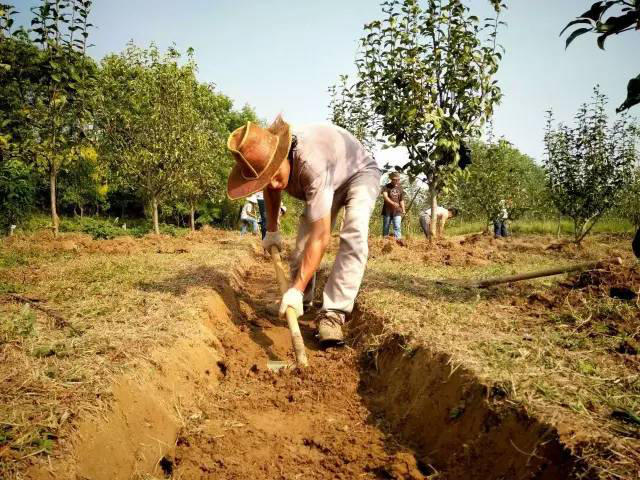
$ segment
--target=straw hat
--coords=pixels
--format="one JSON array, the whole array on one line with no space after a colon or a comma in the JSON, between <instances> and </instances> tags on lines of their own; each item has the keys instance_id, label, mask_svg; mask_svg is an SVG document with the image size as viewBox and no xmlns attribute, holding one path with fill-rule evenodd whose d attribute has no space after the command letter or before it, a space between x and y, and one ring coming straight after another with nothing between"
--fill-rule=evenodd
<instances>
[{"instance_id":1,"label":"straw hat","mask_svg":"<svg viewBox=\"0 0 640 480\"><path fill-rule=\"evenodd\" d=\"M232 132L228 139L227 146L233 155L236 162L228 178L227 191L229 198L233 200L245 197L264 189L276 173L281 165L288 155L292 139L290 126L279 115L267 130L254 123L250 122Z\"/></svg>"}]
</instances>

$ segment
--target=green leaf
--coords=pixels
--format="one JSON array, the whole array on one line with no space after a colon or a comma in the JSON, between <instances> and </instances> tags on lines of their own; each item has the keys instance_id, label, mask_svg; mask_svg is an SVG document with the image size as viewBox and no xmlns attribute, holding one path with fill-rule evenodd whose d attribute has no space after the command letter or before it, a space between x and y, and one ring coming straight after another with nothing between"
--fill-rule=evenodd
<instances>
[{"instance_id":1,"label":"green leaf","mask_svg":"<svg viewBox=\"0 0 640 480\"><path fill-rule=\"evenodd\" d=\"M585 33L592 31L592 28L580 28L571 33L571 35L567 38L566 43L565 49L568 48L571 43L579 36L584 34Z\"/></svg>"},{"instance_id":2,"label":"green leaf","mask_svg":"<svg viewBox=\"0 0 640 480\"><path fill-rule=\"evenodd\" d=\"M597 43L599 48L603 50L604 50L604 44L606 40L606 38L611 34L606 33L602 35L600 35L597 39Z\"/></svg>"},{"instance_id":3,"label":"green leaf","mask_svg":"<svg viewBox=\"0 0 640 480\"><path fill-rule=\"evenodd\" d=\"M577 24L592 24L591 20L587 19L579 19L572 21L566 25L559 35L560 36L570 27Z\"/></svg>"},{"instance_id":4,"label":"green leaf","mask_svg":"<svg viewBox=\"0 0 640 480\"><path fill-rule=\"evenodd\" d=\"M600 16L612 5L616 2L612 1L607 1L606 3L602 1L598 1L593 4L589 10L580 15L580 18L586 18L595 21L599 20Z\"/></svg>"},{"instance_id":5,"label":"green leaf","mask_svg":"<svg viewBox=\"0 0 640 480\"><path fill-rule=\"evenodd\" d=\"M640 103L640 75L636 76L638 77L633 78L628 82L627 91L627 97L625 101L621 106L616 109L616 112L619 113L628 109Z\"/></svg>"}]
</instances>

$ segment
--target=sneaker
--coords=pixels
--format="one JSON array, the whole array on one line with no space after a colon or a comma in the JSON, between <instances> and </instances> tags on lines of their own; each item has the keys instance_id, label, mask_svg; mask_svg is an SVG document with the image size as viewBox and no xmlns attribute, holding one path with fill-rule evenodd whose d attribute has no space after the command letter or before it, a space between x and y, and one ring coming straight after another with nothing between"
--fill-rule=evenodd
<instances>
[{"instance_id":1,"label":"sneaker","mask_svg":"<svg viewBox=\"0 0 640 480\"><path fill-rule=\"evenodd\" d=\"M316 319L318 327L317 336L322 346L339 345L344 345L344 337L342 329L342 325L344 324L344 314L340 312L330 311L321 311Z\"/></svg>"}]
</instances>

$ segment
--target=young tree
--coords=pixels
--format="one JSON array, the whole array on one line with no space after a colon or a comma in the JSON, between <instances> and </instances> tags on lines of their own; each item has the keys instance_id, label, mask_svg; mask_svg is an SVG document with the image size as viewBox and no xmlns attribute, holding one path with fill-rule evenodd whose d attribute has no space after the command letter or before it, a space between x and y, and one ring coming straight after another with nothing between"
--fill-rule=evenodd
<instances>
[{"instance_id":1,"label":"young tree","mask_svg":"<svg viewBox=\"0 0 640 480\"><path fill-rule=\"evenodd\" d=\"M35 191L35 187L32 170L25 163L13 158L0 162L0 229L4 230L15 224L32 208Z\"/></svg>"},{"instance_id":2,"label":"young tree","mask_svg":"<svg viewBox=\"0 0 640 480\"><path fill-rule=\"evenodd\" d=\"M497 30L499 25L498 11L505 6L496 2L496 17L481 23L460 0L388 0L381 5L386 19L365 25L366 36L361 40L361 51L356 61L359 77L355 83L359 102L372 107L370 114L373 130L391 145L406 147L410 160L401 168L414 177L425 178L429 186L432 208L437 208L437 195L445 189L452 173L457 170L461 143L466 138L477 136L484 122L491 117L495 105L502 96L494 78L501 56L496 45ZM431 225L432 239L437 234L434 214Z\"/></svg>"},{"instance_id":3,"label":"young tree","mask_svg":"<svg viewBox=\"0 0 640 480\"><path fill-rule=\"evenodd\" d=\"M358 93L353 85L349 85L349 80L347 75L341 75L339 78L339 83L328 88L331 98L329 106L331 112L330 121L334 124L347 130L355 136L365 147L370 152L374 151L375 141L375 133L373 130L371 120L371 106L367 104L367 96Z\"/></svg>"},{"instance_id":4,"label":"young tree","mask_svg":"<svg viewBox=\"0 0 640 480\"><path fill-rule=\"evenodd\" d=\"M567 48L577 37L586 33L596 33L598 47L604 50L605 41L610 36L633 30L640 31L640 0L603 0L594 2L589 9L567 25L560 34L561 35L570 27L577 25L583 25L571 32L566 41ZM617 109L618 114L640 103L640 74L629 81L627 88L627 98ZM606 14L611 14L605 21L604 18Z\"/></svg>"},{"instance_id":5,"label":"young tree","mask_svg":"<svg viewBox=\"0 0 640 480\"><path fill-rule=\"evenodd\" d=\"M175 191L178 201L183 201L188 205L191 231L195 231L195 214L197 205L207 199L219 198L224 195L225 175L232 166L226 152L226 138L228 133L226 117L232 104L228 98L214 92L212 85L199 85L196 100L196 107L199 114L199 120L194 131L190 154L185 159L184 171L178 180Z\"/></svg>"},{"instance_id":6,"label":"young tree","mask_svg":"<svg viewBox=\"0 0 640 480\"><path fill-rule=\"evenodd\" d=\"M514 219L529 211L541 210L546 202L547 194L544 183L544 171L529 157L521 152L504 139L494 143L473 142L472 147L473 164L466 170L466 174L461 177L455 197L456 204L465 212L475 216L482 216L488 223L497 218L503 207L502 202L508 202L509 218Z\"/></svg>"},{"instance_id":7,"label":"young tree","mask_svg":"<svg viewBox=\"0 0 640 480\"><path fill-rule=\"evenodd\" d=\"M581 107L575 117L575 128L560 124L554 128L552 112L549 112L545 137L546 154L544 164L553 202L561 213L573 219L575 243L580 243L593 227L600 217L616 203L632 178L632 170L638 157L636 148L637 128L631 123L626 115L621 115L610 127L605 111L607 98L595 87L592 102Z\"/></svg>"},{"instance_id":8,"label":"young tree","mask_svg":"<svg viewBox=\"0 0 640 480\"><path fill-rule=\"evenodd\" d=\"M108 190L105 173L98 157L97 151L93 147L88 146L77 149L75 157L71 160L62 173L60 180L61 201L63 205L72 206L75 213L83 217L85 206L89 205L96 206L96 214L100 207L105 207Z\"/></svg>"},{"instance_id":9,"label":"young tree","mask_svg":"<svg viewBox=\"0 0 640 480\"><path fill-rule=\"evenodd\" d=\"M4 230L13 224L17 224L20 219L27 214L32 204L35 191L35 180L32 167L24 159L29 157L28 149L29 127L22 113L23 106L39 77L39 51L28 38L23 30L13 30L15 9L9 4L0 4L0 230Z\"/></svg>"},{"instance_id":10,"label":"young tree","mask_svg":"<svg viewBox=\"0 0 640 480\"><path fill-rule=\"evenodd\" d=\"M35 138L34 147L37 161L44 169L49 177L51 217L54 234L58 234L58 223L56 186L58 175L63 165L72 159L75 151L83 142L90 124L90 116L87 106L87 94L88 84L95 71L93 62L85 55L87 47L88 31L92 25L88 21L92 0L43 0L39 7L34 8L34 17L31 23L36 42L42 50L42 74L37 91L31 92L33 100L24 107L28 109L27 116Z\"/></svg>"},{"instance_id":11,"label":"young tree","mask_svg":"<svg viewBox=\"0 0 640 480\"><path fill-rule=\"evenodd\" d=\"M136 187L151 206L154 231L159 234L158 206L160 202L175 195L177 186L187 173L186 166L195 149L201 149L205 136L198 107L198 84L195 78L195 64L190 50L186 64L180 65L180 54L172 47L163 56L153 44L149 49L141 49L130 44L122 54L108 56L103 60L97 104L96 124L100 131L102 149L112 163L112 167L122 181Z\"/></svg>"},{"instance_id":12,"label":"young tree","mask_svg":"<svg viewBox=\"0 0 640 480\"><path fill-rule=\"evenodd\" d=\"M175 190L177 201L186 203L189 212L191 229L195 231L195 217L196 209L207 200L216 203L226 198L226 180L233 164L226 148L226 141L230 132L250 121L259 122L255 112L250 106L246 105L239 111L232 110L232 101L224 95L214 91L213 85L205 84L198 87L197 103L196 107L200 116L199 124L195 131L191 154L187 157L184 168L184 173L179 179Z\"/></svg>"},{"instance_id":13,"label":"young tree","mask_svg":"<svg viewBox=\"0 0 640 480\"><path fill-rule=\"evenodd\" d=\"M629 185L622 195L620 203L618 206L622 216L630 221L636 229L640 229L640 166L635 171L632 178L633 178Z\"/></svg>"}]
</instances>

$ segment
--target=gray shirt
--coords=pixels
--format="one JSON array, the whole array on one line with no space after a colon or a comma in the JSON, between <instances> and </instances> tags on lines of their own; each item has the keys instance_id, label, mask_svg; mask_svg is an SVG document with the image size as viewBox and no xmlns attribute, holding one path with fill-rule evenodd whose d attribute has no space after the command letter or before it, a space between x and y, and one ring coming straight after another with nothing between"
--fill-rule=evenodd
<instances>
[{"instance_id":1,"label":"gray shirt","mask_svg":"<svg viewBox=\"0 0 640 480\"><path fill-rule=\"evenodd\" d=\"M306 202L306 214L311 222L330 214L333 200L334 192L347 183L356 173L373 168L378 168L374 159L354 136L346 130L331 124L314 124L294 129L293 133L297 139L297 144L292 164L292 170L286 191L294 197Z\"/></svg>"}]
</instances>

